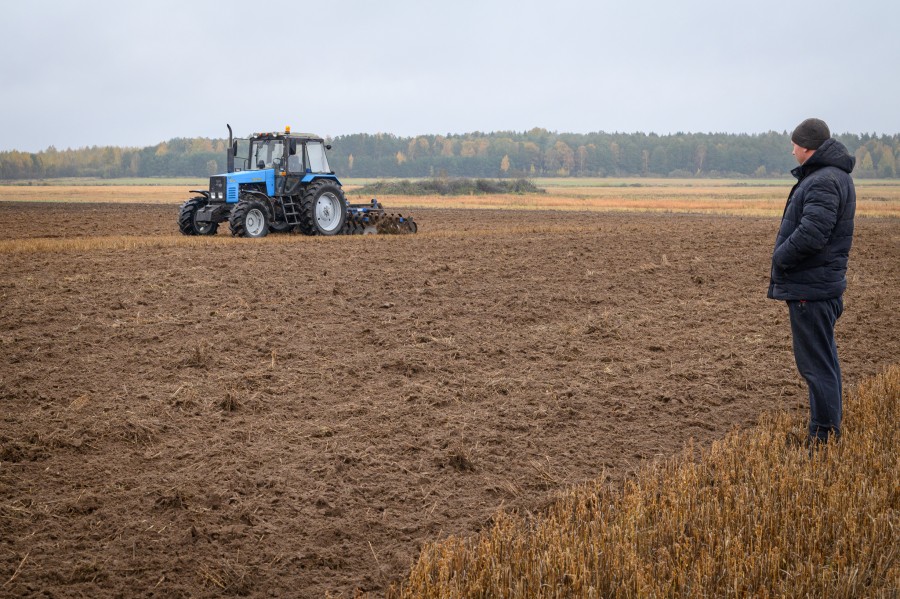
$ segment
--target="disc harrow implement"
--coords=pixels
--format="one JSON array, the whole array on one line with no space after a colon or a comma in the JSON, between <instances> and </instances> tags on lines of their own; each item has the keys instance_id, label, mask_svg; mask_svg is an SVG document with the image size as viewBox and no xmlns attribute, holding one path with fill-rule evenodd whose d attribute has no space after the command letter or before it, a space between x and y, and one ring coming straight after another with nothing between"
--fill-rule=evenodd
<instances>
[{"instance_id":1,"label":"disc harrow implement","mask_svg":"<svg viewBox=\"0 0 900 599\"><path fill-rule=\"evenodd\" d=\"M411 234L417 232L417 225L412 217L406 217L401 214L387 213L382 206L376 199L372 199L370 204L353 204L349 205L348 215L343 232L348 235L379 234Z\"/></svg>"}]
</instances>

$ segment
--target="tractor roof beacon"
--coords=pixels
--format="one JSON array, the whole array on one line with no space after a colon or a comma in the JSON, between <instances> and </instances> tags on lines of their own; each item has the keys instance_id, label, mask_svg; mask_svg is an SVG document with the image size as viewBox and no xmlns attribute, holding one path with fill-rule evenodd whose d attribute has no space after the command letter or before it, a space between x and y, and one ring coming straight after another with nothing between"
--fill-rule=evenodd
<instances>
[{"instance_id":1,"label":"tractor roof beacon","mask_svg":"<svg viewBox=\"0 0 900 599\"><path fill-rule=\"evenodd\" d=\"M191 190L195 195L181 206L178 219L180 231L186 235L215 235L221 222L228 221L232 235L242 237L263 237L269 233L295 231L308 235L324 235L389 233L400 234L417 232L417 226L413 219L399 214L388 214L375 198L365 204L348 204L340 182L329 166L326 153L331 148L321 137L311 134L292 134L288 126L284 132L257 133L247 138L233 138L231 126L227 125L229 133L227 153L227 173L210 176L209 190Z\"/></svg>"}]
</instances>

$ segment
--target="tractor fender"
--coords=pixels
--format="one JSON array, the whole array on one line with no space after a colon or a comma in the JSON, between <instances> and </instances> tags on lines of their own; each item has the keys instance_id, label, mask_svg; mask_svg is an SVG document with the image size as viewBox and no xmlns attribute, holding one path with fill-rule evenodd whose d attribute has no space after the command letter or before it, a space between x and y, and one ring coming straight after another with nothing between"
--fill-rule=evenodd
<instances>
[{"instance_id":1,"label":"tractor fender","mask_svg":"<svg viewBox=\"0 0 900 599\"><path fill-rule=\"evenodd\" d=\"M274 219L274 212L271 198L266 194L257 190L249 189L241 189L241 195L250 196L261 201L267 209L270 221Z\"/></svg>"},{"instance_id":2,"label":"tractor fender","mask_svg":"<svg viewBox=\"0 0 900 599\"><path fill-rule=\"evenodd\" d=\"M194 193L203 195L206 199L209 199L209 191L201 190L189 190L189 193Z\"/></svg>"},{"instance_id":3,"label":"tractor fender","mask_svg":"<svg viewBox=\"0 0 900 599\"><path fill-rule=\"evenodd\" d=\"M320 180L325 179L334 181L338 185L342 185L337 176L330 173L326 174L320 173L308 173L302 178L300 183L307 184Z\"/></svg>"}]
</instances>

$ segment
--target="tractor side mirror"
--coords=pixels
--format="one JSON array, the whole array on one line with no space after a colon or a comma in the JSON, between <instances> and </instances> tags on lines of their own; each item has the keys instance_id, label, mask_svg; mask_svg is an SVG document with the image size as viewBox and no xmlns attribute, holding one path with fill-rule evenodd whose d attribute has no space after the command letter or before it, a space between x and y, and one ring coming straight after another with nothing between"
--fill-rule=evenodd
<instances>
[{"instance_id":1,"label":"tractor side mirror","mask_svg":"<svg viewBox=\"0 0 900 599\"><path fill-rule=\"evenodd\" d=\"M326 150L331 150L332 148L333 147L329 144L326 144L325 146Z\"/></svg>"}]
</instances>

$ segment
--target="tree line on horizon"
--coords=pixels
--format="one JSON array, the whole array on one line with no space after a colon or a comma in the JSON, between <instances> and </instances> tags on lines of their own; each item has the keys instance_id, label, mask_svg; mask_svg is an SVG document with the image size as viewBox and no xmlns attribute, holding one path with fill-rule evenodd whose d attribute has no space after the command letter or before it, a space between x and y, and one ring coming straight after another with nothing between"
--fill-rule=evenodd
<instances>
[{"instance_id":1,"label":"tree line on horizon","mask_svg":"<svg viewBox=\"0 0 900 599\"><path fill-rule=\"evenodd\" d=\"M796 164L790 153L789 132L769 132L760 134L680 133L663 135L640 133L556 133L538 127L525 132L502 132L402 137L391 134L352 134L326 139L332 146L328 161L339 176L361 178L388 177L460 177L483 178L577 177L700 177L775 178L786 177ZM96 147L60 150L52 147L38 153L0 151L0 180L45 179L65 177L204 177L225 171L226 139L177 138L144 148ZM896 178L900 172L900 135L846 134L835 135L857 159L854 175L861 178Z\"/></svg>"}]
</instances>

